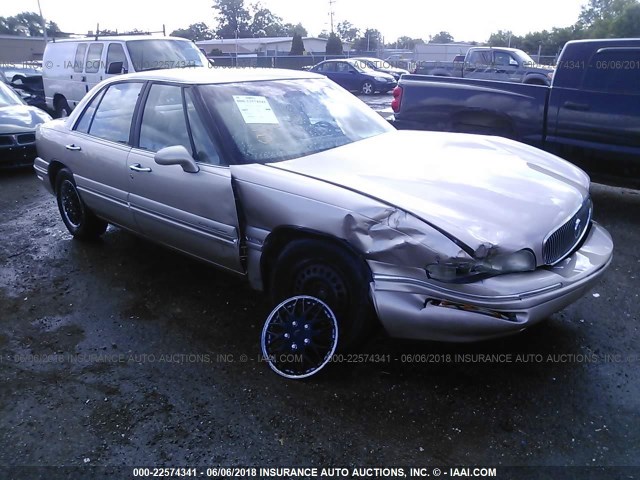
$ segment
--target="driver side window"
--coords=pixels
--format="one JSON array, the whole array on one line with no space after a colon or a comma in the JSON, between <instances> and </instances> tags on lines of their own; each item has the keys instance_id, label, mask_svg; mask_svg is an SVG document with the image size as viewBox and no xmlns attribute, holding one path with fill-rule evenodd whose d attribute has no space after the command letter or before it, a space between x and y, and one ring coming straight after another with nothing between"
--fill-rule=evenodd
<instances>
[{"instance_id":1,"label":"driver side window","mask_svg":"<svg viewBox=\"0 0 640 480\"><path fill-rule=\"evenodd\" d=\"M189 139L182 99L182 90L180 86L155 84L151 88L144 108L140 132L139 144L140 148L155 152L168 146L181 145L191 152L191 145Z\"/></svg>"}]
</instances>

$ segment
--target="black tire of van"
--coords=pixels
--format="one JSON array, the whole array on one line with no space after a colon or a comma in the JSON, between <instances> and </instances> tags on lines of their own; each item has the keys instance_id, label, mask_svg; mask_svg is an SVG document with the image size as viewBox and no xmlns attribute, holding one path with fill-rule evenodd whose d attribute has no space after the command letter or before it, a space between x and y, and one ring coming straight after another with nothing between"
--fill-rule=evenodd
<instances>
[{"instance_id":1,"label":"black tire of van","mask_svg":"<svg viewBox=\"0 0 640 480\"><path fill-rule=\"evenodd\" d=\"M55 101L55 117L58 118L68 117L71 112L71 110L66 99L63 97L58 97Z\"/></svg>"}]
</instances>

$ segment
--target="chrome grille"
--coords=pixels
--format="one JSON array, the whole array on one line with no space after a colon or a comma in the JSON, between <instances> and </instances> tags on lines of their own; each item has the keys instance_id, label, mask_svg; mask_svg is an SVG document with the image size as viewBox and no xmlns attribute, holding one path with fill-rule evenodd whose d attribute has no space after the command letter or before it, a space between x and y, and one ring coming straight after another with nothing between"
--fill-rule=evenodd
<instances>
[{"instance_id":1,"label":"chrome grille","mask_svg":"<svg viewBox=\"0 0 640 480\"><path fill-rule=\"evenodd\" d=\"M590 198L587 198L579 210L574 216L557 230L550 234L543 244L543 257L545 264L552 265L557 263L573 252L574 248L579 244L590 226L592 213L592 202Z\"/></svg>"}]
</instances>

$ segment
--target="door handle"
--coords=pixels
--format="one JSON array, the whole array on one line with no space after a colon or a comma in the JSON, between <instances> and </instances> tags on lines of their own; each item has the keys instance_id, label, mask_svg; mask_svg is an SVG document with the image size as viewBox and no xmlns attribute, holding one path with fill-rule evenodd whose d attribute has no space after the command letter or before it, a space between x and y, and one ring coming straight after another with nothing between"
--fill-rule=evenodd
<instances>
[{"instance_id":1,"label":"door handle","mask_svg":"<svg viewBox=\"0 0 640 480\"><path fill-rule=\"evenodd\" d=\"M574 102L566 101L563 106L567 109L569 110L580 111L588 111L591 107L587 104L583 104Z\"/></svg>"},{"instance_id":2,"label":"door handle","mask_svg":"<svg viewBox=\"0 0 640 480\"><path fill-rule=\"evenodd\" d=\"M66 149L72 151L81 151L81 147L74 144L70 144L65 146Z\"/></svg>"},{"instance_id":3,"label":"door handle","mask_svg":"<svg viewBox=\"0 0 640 480\"><path fill-rule=\"evenodd\" d=\"M132 170L138 172L145 172L147 173L152 171L152 169L147 167L143 167L138 163L129 166L130 170Z\"/></svg>"}]
</instances>

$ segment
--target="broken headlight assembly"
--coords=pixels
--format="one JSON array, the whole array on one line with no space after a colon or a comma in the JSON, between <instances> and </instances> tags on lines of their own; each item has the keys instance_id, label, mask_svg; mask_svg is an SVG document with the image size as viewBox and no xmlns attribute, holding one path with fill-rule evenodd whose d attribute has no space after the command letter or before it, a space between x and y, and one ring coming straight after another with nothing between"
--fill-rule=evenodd
<instances>
[{"instance_id":1,"label":"broken headlight assembly","mask_svg":"<svg viewBox=\"0 0 640 480\"><path fill-rule=\"evenodd\" d=\"M444 261L428 265L425 270L430 279L448 283L466 283L494 276L510 273L530 272L536 269L536 259L534 254L531 250L525 249L514 253L490 255L482 259L478 259L469 257L451 258Z\"/></svg>"}]
</instances>

